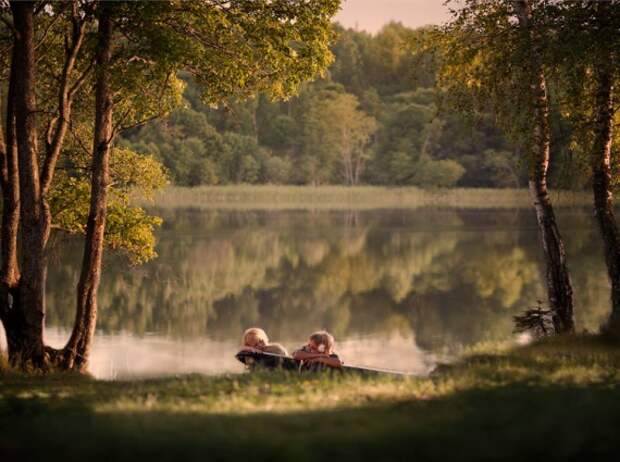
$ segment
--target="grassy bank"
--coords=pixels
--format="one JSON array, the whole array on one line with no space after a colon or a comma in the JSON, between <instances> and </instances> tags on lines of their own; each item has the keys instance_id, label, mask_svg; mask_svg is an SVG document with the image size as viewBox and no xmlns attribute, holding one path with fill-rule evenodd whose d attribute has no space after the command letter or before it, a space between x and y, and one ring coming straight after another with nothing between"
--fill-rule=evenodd
<instances>
[{"instance_id":1,"label":"grassy bank","mask_svg":"<svg viewBox=\"0 0 620 462\"><path fill-rule=\"evenodd\" d=\"M2 460L75 459L102 460L140 460L148 457L160 460L400 460L581 460L594 457L610 460L617 454L617 431L620 420L620 348L589 337L570 341L556 340L514 350L473 355L455 366L442 368L430 378L415 379L303 376L280 373L217 377L192 376L135 382L102 382L74 376L23 377L14 373L0 377L0 454Z\"/></svg>"},{"instance_id":2,"label":"grassy bank","mask_svg":"<svg viewBox=\"0 0 620 462\"><path fill-rule=\"evenodd\" d=\"M163 208L246 209L363 209L386 208L447 207L478 208L521 207L531 207L531 199L526 189L446 189L427 190L413 187L392 188L369 186L348 187L338 186L323 186L319 187L303 186L247 185L233 185L229 186L206 186L193 188L179 187L168 187L154 198L156 206ZM592 204L589 193L556 192L551 195L556 206L581 206Z\"/></svg>"}]
</instances>

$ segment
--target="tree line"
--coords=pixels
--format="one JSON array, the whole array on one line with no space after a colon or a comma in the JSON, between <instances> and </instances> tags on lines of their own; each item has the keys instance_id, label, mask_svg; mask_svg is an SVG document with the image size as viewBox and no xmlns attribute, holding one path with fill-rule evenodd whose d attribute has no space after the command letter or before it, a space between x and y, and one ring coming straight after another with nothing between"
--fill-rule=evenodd
<instances>
[{"instance_id":1,"label":"tree line","mask_svg":"<svg viewBox=\"0 0 620 462\"><path fill-rule=\"evenodd\" d=\"M325 76L302 86L299 94L286 101L273 101L265 94L244 102L226 100L216 109L201 101L199 89L189 76L185 76L184 107L177 109L168 117L127 133L120 144L141 153L153 155L166 166L173 183L186 186L245 183L306 184L346 184L416 185L423 187L519 187L526 184L527 176L514 151L514 147L496 126L491 111L473 124L456 112L438 110L439 93L435 86L438 64L434 54L423 46L432 37L430 28L411 29L398 23L389 23L375 35L335 25L337 35L331 47L335 59Z\"/></svg>"}]
</instances>

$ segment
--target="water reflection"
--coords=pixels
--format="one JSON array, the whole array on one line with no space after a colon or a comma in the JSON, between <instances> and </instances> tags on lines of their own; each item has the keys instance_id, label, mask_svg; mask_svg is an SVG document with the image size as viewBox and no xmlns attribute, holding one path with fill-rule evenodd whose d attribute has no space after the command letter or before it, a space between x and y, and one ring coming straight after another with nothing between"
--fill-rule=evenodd
<instances>
[{"instance_id":1,"label":"water reflection","mask_svg":"<svg viewBox=\"0 0 620 462\"><path fill-rule=\"evenodd\" d=\"M512 315L544 298L541 263L534 215L528 210L454 210L342 211L201 211L181 210L165 215L165 224L159 235L158 259L142 267L131 269L118 257L107 258L100 293L100 315L93 359L93 372L101 377L187 372L220 372L240 370L232 357L244 328L257 323L289 348L298 346L313 329L325 328L333 332L339 342L340 355L350 363L399 368L422 374L428 370L435 354L449 353L480 341L511 338ZM608 286L598 236L592 219L587 212L575 210L560 213L575 287L577 328L595 330L608 314ZM65 238L58 246L50 271L47 326L61 340L73 322L74 296L80 250L75 241Z\"/></svg>"}]
</instances>

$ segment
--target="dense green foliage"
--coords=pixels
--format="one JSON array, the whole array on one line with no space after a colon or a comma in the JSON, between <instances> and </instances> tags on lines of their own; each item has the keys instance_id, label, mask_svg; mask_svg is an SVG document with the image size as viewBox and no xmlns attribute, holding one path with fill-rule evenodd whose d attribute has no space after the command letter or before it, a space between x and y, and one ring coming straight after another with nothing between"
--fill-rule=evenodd
<instances>
[{"instance_id":1,"label":"dense green foliage","mask_svg":"<svg viewBox=\"0 0 620 462\"><path fill-rule=\"evenodd\" d=\"M84 377L61 375L34 377L0 373L0 425L3 429L0 452L7 460L61 460L74 459L105 460L204 460L206 454L214 460L245 460L250 452L253 460L286 461L347 460L408 460L413 457L425 460L452 461L475 460L615 460L620 391L619 386L620 349L592 337L551 341L515 350L484 350L451 367L444 367L427 379L328 377L319 375L253 374L218 377L191 376L145 381L123 382L94 381Z\"/></svg>"},{"instance_id":2,"label":"dense green foliage","mask_svg":"<svg viewBox=\"0 0 620 462\"><path fill-rule=\"evenodd\" d=\"M109 247L123 253L134 263L141 263L156 257L154 228L162 224L161 218L147 213L144 208L135 204L137 199L149 204L152 200L154 193L169 182L161 164L151 156L140 155L132 151L121 149L113 149L111 157L111 172L112 186L109 191L107 219L104 243ZM54 225L57 229L73 234L84 234L88 217L91 185L87 174L90 160L87 156L74 154L64 170L58 173L49 198Z\"/></svg>"},{"instance_id":3,"label":"dense green foliage","mask_svg":"<svg viewBox=\"0 0 620 462\"><path fill-rule=\"evenodd\" d=\"M435 83L436 64L434 54L424 46L431 32L427 29L412 30L397 23L390 23L376 35L338 28L338 37L332 48L335 60L325 78L303 86L299 95L284 102L273 102L264 94L246 102L230 101L217 109L203 103L197 85L186 75L185 108L176 110L170 117L128 134L122 144L134 150L154 155L167 166L175 183L181 185L245 183L340 184L366 183L429 186L520 187L523 183L523 173L517 156L496 127L491 113L471 124L450 112L438 110Z\"/></svg>"},{"instance_id":4,"label":"dense green foliage","mask_svg":"<svg viewBox=\"0 0 620 462\"><path fill-rule=\"evenodd\" d=\"M183 71L197 84L193 89L201 102L217 103L228 97L245 97L261 92L271 98L283 98L295 93L302 82L323 72L332 59L328 46L333 34L329 21L339 5L339 0L315 0L292 6L285 1L267 2L232 2L224 8L210 1L192 3L179 10L175 2L144 2L137 4L116 4L114 11L118 33L115 37L112 86L115 90L114 133L120 133L128 127L162 116L181 106L184 85L176 74ZM161 220L130 204L130 199L148 195L166 183L165 174L155 157L137 155L138 151L120 147L113 151L111 163L112 184L106 231L106 243L115 248L124 250L135 263L155 257L153 229ZM88 171L90 161L72 139L62 161L68 173L59 175L52 196L55 223L59 228L72 232L84 232L90 195ZM216 175L210 162L183 164L184 152L196 152L201 149L197 134L208 140L209 127L178 110L172 118L185 128L186 143L174 145L173 165L166 164L171 172L181 171L191 182ZM89 145L92 137L92 94L85 93L78 102L78 111L73 124L80 127L81 145ZM250 156L243 156L238 164L230 166L230 175L241 175L248 181L258 176L258 163ZM265 168L275 178L282 174L282 165L272 161ZM242 152L246 140L231 138L231 142ZM51 38L60 41L59 34ZM52 59L51 53L44 58Z\"/></svg>"},{"instance_id":5,"label":"dense green foliage","mask_svg":"<svg viewBox=\"0 0 620 462\"><path fill-rule=\"evenodd\" d=\"M620 40L620 4L613 0L601 2L576 1L566 2L548 2L544 0L530 0L526 3L491 0L465 0L458 3L457 13L451 21L435 29L427 45L432 50L437 66L437 85L443 108L452 110L473 121L487 119L491 107L497 125L516 148L523 160L533 161L532 155L539 140L533 117L539 104L533 98L531 87L531 57L544 75L551 129L550 179L553 186L576 189L591 185L592 180L591 159L596 148L594 141L600 120L600 78L602 72L607 73L614 88L618 82L618 51ZM617 183L618 171L617 130L612 130L611 145L612 183ZM527 4L531 11L528 28L519 27L518 3ZM617 95L612 91L610 110L616 126L618 120Z\"/></svg>"},{"instance_id":6,"label":"dense green foliage","mask_svg":"<svg viewBox=\"0 0 620 462\"><path fill-rule=\"evenodd\" d=\"M607 102L614 127L620 126L620 101L616 89L620 83L620 8L619 2L561 2L545 8L543 17L539 19L542 25L554 30L555 34L548 34L545 41L545 59L551 76L557 87L557 98L560 102L562 116L570 126L569 148L574 158L573 167L589 179L592 162L600 153L596 138L600 136L601 110L601 93L604 85L605 75L611 88L611 100ZM611 162L612 186L617 189L620 179L620 158L619 154L620 130L613 128L611 134Z\"/></svg>"}]
</instances>

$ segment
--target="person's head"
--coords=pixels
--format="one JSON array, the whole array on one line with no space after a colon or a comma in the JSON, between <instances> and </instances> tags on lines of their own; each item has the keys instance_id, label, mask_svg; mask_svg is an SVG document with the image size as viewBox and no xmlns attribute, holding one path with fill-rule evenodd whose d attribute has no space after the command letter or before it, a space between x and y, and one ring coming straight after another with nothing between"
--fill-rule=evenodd
<instances>
[{"instance_id":1,"label":"person's head","mask_svg":"<svg viewBox=\"0 0 620 462\"><path fill-rule=\"evenodd\" d=\"M263 351L267 353L275 354L277 355L288 356L288 351L281 344L275 343L269 343L269 344L265 346Z\"/></svg>"},{"instance_id":2,"label":"person's head","mask_svg":"<svg viewBox=\"0 0 620 462\"><path fill-rule=\"evenodd\" d=\"M314 352L329 354L333 354L334 344L335 344L334 337L326 331L317 331L312 334L309 338L308 347Z\"/></svg>"},{"instance_id":3,"label":"person's head","mask_svg":"<svg viewBox=\"0 0 620 462\"><path fill-rule=\"evenodd\" d=\"M261 348L269 343L269 339L267 335L263 329L254 327L248 329L244 332L242 341L244 346L255 348Z\"/></svg>"}]
</instances>

